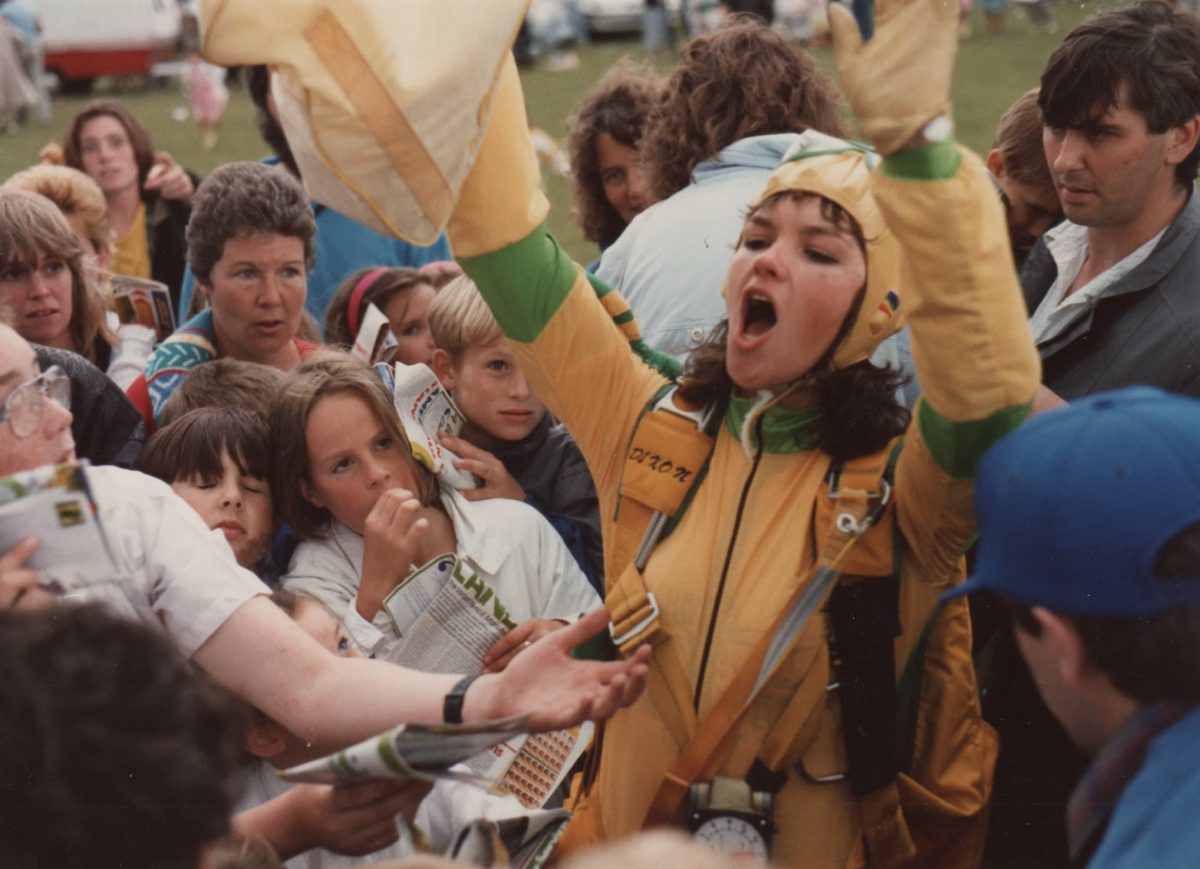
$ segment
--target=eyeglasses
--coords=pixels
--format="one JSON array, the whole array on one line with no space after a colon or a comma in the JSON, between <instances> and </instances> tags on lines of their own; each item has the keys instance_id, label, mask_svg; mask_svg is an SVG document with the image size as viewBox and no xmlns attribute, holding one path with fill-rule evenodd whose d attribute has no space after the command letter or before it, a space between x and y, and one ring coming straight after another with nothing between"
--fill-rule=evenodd
<instances>
[{"instance_id":1,"label":"eyeglasses","mask_svg":"<svg viewBox=\"0 0 1200 869\"><path fill-rule=\"evenodd\" d=\"M71 397L71 382L65 371L58 366L52 366L40 375L22 383L10 392L0 407L0 422L7 421L14 436L20 440L32 436L41 424L44 400L49 398L66 410L70 411Z\"/></svg>"}]
</instances>

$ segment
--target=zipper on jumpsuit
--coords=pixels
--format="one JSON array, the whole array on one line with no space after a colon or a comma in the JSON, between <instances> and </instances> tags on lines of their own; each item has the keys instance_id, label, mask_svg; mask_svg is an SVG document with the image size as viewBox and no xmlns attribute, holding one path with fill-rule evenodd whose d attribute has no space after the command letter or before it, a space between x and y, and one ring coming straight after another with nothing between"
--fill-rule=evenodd
<instances>
[{"instance_id":1,"label":"zipper on jumpsuit","mask_svg":"<svg viewBox=\"0 0 1200 869\"><path fill-rule=\"evenodd\" d=\"M756 423L756 434L758 442L750 471L743 485L727 550L711 614L696 685L693 703L695 711L699 712L701 698L717 620L734 549L737 541L746 502L764 451L763 427L764 417L760 416Z\"/></svg>"}]
</instances>

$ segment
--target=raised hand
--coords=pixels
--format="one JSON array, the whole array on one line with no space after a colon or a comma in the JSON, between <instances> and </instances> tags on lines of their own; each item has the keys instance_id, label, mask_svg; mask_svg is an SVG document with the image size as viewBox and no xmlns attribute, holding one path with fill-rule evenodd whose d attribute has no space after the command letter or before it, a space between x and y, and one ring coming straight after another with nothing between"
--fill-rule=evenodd
<instances>
[{"instance_id":1,"label":"raised hand","mask_svg":"<svg viewBox=\"0 0 1200 869\"><path fill-rule=\"evenodd\" d=\"M959 3L954 0L877 0L875 34L865 43L851 10L837 1L829 5L829 16L840 80L864 136L882 154L887 155L902 150L930 120L948 113L949 89L958 42Z\"/></svg>"},{"instance_id":2,"label":"raised hand","mask_svg":"<svg viewBox=\"0 0 1200 869\"><path fill-rule=\"evenodd\" d=\"M546 635L515 657L502 674L480 678L465 695L464 720L474 720L528 714L527 728L532 731L554 730L573 725L583 720L608 718L618 709L635 701L643 689L651 647L645 644L626 660L609 662L570 659L570 650L608 627L608 611L600 607L576 622Z\"/></svg>"},{"instance_id":3,"label":"raised hand","mask_svg":"<svg viewBox=\"0 0 1200 869\"><path fill-rule=\"evenodd\" d=\"M496 498L504 498L523 501L526 496L525 491L509 473L501 461L493 454L449 433L441 433L440 440L444 446L459 457L453 461L454 467L473 474L482 481L483 485L475 489L462 490L460 494L468 500L475 501Z\"/></svg>"},{"instance_id":4,"label":"raised hand","mask_svg":"<svg viewBox=\"0 0 1200 869\"><path fill-rule=\"evenodd\" d=\"M143 185L144 189L158 192L165 200L189 200L195 191L195 187L189 175L167 152L158 152L155 156L155 162L148 173Z\"/></svg>"},{"instance_id":5,"label":"raised hand","mask_svg":"<svg viewBox=\"0 0 1200 869\"><path fill-rule=\"evenodd\" d=\"M363 530L364 546L362 573L355 606L360 615L369 621L379 612L386 596L408 575L420 537L429 527L429 521L421 516L422 506L414 494L406 489L397 488L383 492L367 517Z\"/></svg>"}]
</instances>

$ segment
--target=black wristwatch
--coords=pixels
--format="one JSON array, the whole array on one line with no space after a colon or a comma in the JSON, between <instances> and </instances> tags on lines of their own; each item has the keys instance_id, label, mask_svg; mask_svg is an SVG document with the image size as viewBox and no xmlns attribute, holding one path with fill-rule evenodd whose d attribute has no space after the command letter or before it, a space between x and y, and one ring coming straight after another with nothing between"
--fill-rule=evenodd
<instances>
[{"instance_id":1,"label":"black wristwatch","mask_svg":"<svg viewBox=\"0 0 1200 869\"><path fill-rule=\"evenodd\" d=\"M463 723L462 714L466 691L478 676L478 674L465 676L457 682L445 696L443 706L443 719L445 723L458 724Z\"/></svg>"}]
</instances>

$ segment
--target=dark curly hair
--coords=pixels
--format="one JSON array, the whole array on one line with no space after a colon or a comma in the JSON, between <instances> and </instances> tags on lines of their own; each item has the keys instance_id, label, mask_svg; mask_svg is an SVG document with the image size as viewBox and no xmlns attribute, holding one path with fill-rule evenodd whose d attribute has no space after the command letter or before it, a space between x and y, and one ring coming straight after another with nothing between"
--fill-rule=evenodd
<instances>
[{"instance_id":1,"label":"dark curly hair","mask_svg":"<svg viewBox=\"0 0 1200 869\"><path fill-rule=\"evenodd\" d=\"M99 606L58 605L38 611L0 611L0 851L7 867L84 866L105 869L193 869L202 845L227 832L231 812L240 791L244 756L240 743L247 720L239 703L198 675L161 633L138 622L115 617Z\"/></svg>"},{"instance_id":2,"label":"dark curly hair","mask_svg":"<svg viewBox=\"0 0 1200 869\"><path fill-rule=\"evenodd\" d=\"M723 27L712 33L695 38L684 47L680 61L667 80L659 102L646 124L639 152L653 201L664 199L688 185L696 165L738 140L755 135L815 130L842 137L849 133L837 89L817 69L809 54L752 16L734 16Z\"/></svg>"},{"instance_id":3,"label":"dark curly hair","mask_svg":"<svg viewBox=\"0 0 1200 869\"><path fill-rule=\"evenodd\" d=\"M636 65L627 58L622 58L603 77L595 88L587 94L572 125L566 142L574 184L574 212L585 238L602 246L611 245L627 225L606 198L597 155L596 140L604 132L624 146L635 149L639 147L647 117L659 95L660 83L652 70Z\"/></svg>"}]
</instances>

